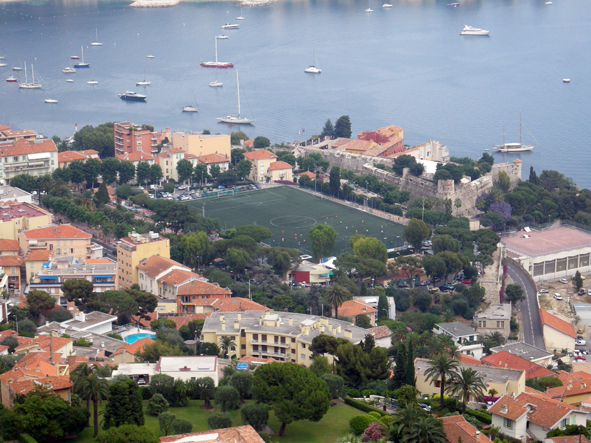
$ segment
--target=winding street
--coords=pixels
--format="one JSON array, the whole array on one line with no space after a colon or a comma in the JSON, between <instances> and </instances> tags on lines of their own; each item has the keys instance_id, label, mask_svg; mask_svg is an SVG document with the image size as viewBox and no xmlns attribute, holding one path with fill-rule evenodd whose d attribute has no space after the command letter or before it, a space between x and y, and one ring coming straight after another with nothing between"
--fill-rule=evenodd
<instances>
[{"instance_id":1,"label":"winding street","mask_svg":"<svg viewBox=\"0 0 591 443\"><path fill-rule=\"evenodd\" d=\"M524 343L532 345L541 349L545 349L542 326L537 303L537 291L535 286L528 277L525 271L511 263L508 263L507 270L509 275L515 283L520 285L523 289L526 297L520 304L521 318L521 326L524 336Z\"/></svg>"}]
</instances>

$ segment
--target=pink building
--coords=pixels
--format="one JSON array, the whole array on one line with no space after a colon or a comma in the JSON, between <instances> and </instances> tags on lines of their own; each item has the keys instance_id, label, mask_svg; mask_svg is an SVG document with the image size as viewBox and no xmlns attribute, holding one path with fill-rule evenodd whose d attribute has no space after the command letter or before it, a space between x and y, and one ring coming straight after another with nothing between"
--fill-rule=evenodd
<instances>
[{"instance_id":1,"label":"pink building","mask_svg":"<svg viewBox=\"0 0 591 443\"><path fill-rule=\"evenodd\" d=\"M120 122L114 124L114 147L116 156L137 152L143 152L148 154L157 153L157 145L162 142L163 137L161 132L152 132L130 122Z\"/></svg>"}]
</instances>

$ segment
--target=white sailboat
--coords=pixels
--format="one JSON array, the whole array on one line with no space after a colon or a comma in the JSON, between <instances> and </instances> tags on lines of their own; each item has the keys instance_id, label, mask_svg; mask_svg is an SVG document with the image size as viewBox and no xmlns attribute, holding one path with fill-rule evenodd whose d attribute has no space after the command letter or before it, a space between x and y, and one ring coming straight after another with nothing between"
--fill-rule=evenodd
<instances>
[{"instance_id":1,"label":"white sailboat","mask_svg":"<svg viewBox=\"0 0 591 443\"><path fill-rule=\"evenodd\" d=\"M186 106L182 108L182 112L198 112L198 108L196 106L196 100L194 94L193 92L193 94L195 106L191 105Z\"/></svg>"},{"instance_id":2,"label":"white sailboat","mask_svg":"<svg viewBox=\"0 0 591 443\"><path fill-rule=\"evenodd\" d=\"M241 113L240 100L240 94L239 83L238 70L236 71L237 77L237 87L238 109L238 115L228 115L225 117L218 118L216 119L224 123L235 124L250 124L256 121L252 119L242 118L240 114Z\"/></svg>"},{"instance_id":3,"label":"white sailboat","mask_svg":"<svg viewBox=\"0 0 591 443\"><path fill-rule=\"evenodd\" d=\"M240 16L239 16L234 19L239 20L243 20L245 19L242 13L242 7L241 10Z\"/></svg>"},{"instance_id":4,"label":"white sailboat","mask_svg":"<svg viewBox=\"0 0 591 443\"><path fill-rule=\"evenodd\" d=\"M94 85L98 85L98 81L94 80L89 80L91 81L87 81L87 84L94 86Z\"/></svg>"},{"instance_id":5,"label":"white sailboat","mask_svg":"<svg viewBox=\"0 0 591 443\"><path fill-rule=\"evenodd\" d=\"M223 83L218 81L217 69L216 71L216 79L208 84L210 85L208 86L213 87L222 87L223 85Z\"/></svg>"},{"instance_id":6,"label":"white sailboat","mask_svg":"<svg viewBox=\"0 0 591 443\"><path fill-rule=\"evenodd\" d=\"M85 63L84 61L84 57L83 46L81 48L81 61L74 64L74 68L88 68L90 67L89 63Z\"/></svg>"},{"instance_id":7,"label":"white sailboat","mask_svg":"<svg viewBox=\"0 0 591 443\"><path fill-rule=\"evenodd\" d=\"M145 80L136 82L136 85L139 86L147 86L151 84L151 82L146 80L146 76L145 71L144 69L144 79Z\"/></svg>"},{"instance_id":8,"label":"white sailboat","mask_svg":"<svg viewBox=\"0 0 591 443\"><path fill-rule=\"evenodd\" d=\"M370 0L368 0L368 7L365 11L366 13L370 13L373 12L373 9L371 9Z\"/></svg>"},{"instance_id":9,"label":"white sailboat","mask_svg":"<svg viewBox=\"0 0 591 443\"><path fill-rule=\"evenodd\" d=\"M59 100L50 98L49 99L45 99L44 102L50 104L57 104ZM52 82L50 85L50 93L52 96Z\"/></svg>"},{"instance_id":10,"label":"white sailboat","mask_svg":"<svg viewBox=\"0 0 591 443\"><path fill-rule=\"evenodd\" d=\"M314 64L305 69L304 72L309 73L319 74L322 72L318 65L316 57L314 52Z\"/></svg>"},{"instance_id":11,"label":"white sailboat","mask_svg":"<svg viewBox=\"0 0 591 443\"><path fill-rule=\"evenodd\" d=\"M148 57L146 58L153 59L154 57L154 56L150 54L146 56Z\"/></svg>"},{"instance_id":12,"label":"white sailboat","mask_svg":"<svg viewBox=\"0 0 591 443\"><path fill-rule=\"evenodd\" d=\"M384 8L392 8L393 6L394 5L387 3L385 3L381 6Z\"/></svg>"},{"instance_id":13,"label":"white sailboat","mask_svg":"<svg viewBox=\"0 0 591 443\"><path fill-rule=\"evenodd\" d=\"M101 46L104 44L100 42L99 43L98 36L98 29L96 29L96 37L95 41L90 43L91 46Z\"/></svg>"},{"instance_id":14,"label":"white sailboat","mask_svg":"<svg viewBox=\"0 0 591 443\"><path fill-rule=\"evenodd\" d=\"M505 131L503 126L503 144L494 146L493 145L492 149L501 152L509 153L531 151L535 147L532 145L522 145L522 129L521 112L520 114L520 138L519 143L505 143Z\"/></svg>"},{"instance_id":15,"label":"white sailboat","mask_svg":"<svg viewBox=\"0 0 591 443\"><path fill-rule=\"evenodd\" d=\"M214 43L215 51L215 61L211 61L203 62L203 61L199 64L203 67L220 68L230 68L234 66L233 63L227 62L222 62L218 61L218 57L217 44L218 36L215 36L214 39L215 45Z\"/></svg>"},{"instance_id":16,"label":"white sailboat","mask_svg":"<svg viewBox=\"0 0 591 443\"><path fill-rule=\"evenodd\" d=\"M19 84L19 88L24 89L41 89L42 87L43 86L39 83L35 83L34 68L32 64L31 66L32 76L32 80L29 84L27 75L26 62L25 64L25 83L23 83Z\"/></svg>"}]
</instances>

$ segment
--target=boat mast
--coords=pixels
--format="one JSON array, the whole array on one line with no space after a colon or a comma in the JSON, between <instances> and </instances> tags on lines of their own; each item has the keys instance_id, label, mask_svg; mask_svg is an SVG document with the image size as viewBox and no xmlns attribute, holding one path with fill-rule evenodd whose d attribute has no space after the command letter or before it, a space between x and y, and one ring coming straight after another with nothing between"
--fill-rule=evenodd
<instances>
[{"instance_id":1,"label":"boat mast","mask_svg":"<svg viewBox=\"0 0 591 443\"><path fill-rule=\"evenodd\" d=\"M216 66L218 61L217 44L217 37L216 35L214 39L215 41L215 58Z\"/></svg>"},{"instance_id":2,"label":"boat mast","mask_svg":"<svg viewBox=\"0 0 591 443\"><path fill-rule=\"evenodd\" d=\"M238 118L240 118L240 100L239 85L238 70L236 70L237 78L237 87L238 105Z\"/></svg>"},{"instance_id":3,"label":"boat mast","mask_svg":"<svg viewBox=\"0 0 591 443\"><path fill-rule=\"evenodd\" d=\"M521 111L520 114L520 147L522 143L522 126L521 115Z\"/></svg>"},{"instance_id":4,"label":"boat mast","mask_svg":"<svg viewBox=\"0 0 591 443\"><path fill-rule=\"evenodd\" d=\"M29 83L28 82L27 71L27 66L25 61L25 84Z\"/></svg>"},{"instance_id":5,"label":"boat mast","mask_svg":"<svg viewBox=\"0 0 591 443\"><path fill-rule=\"evenodd\" d=\"M81 46L81 53L82 63L84 63L84 59L83 46Z\"/></svg>"},{"instance_id":6,"label":"boat mast","mask_svg":"<svg viewBox=\"0 0 591 443\"><path fill-rule=\"evenodd\" d=\"M506 146L505 137L505 128L503 124L503 146Z\"/></svg>"},{"instance_id":7,"label":"boat mast","mask_svg":"<svg viewBox=\"0 0 591 443\"><path fill-rule=\"evenodd\" d=\"M34 67L35 66L31 65L32 75L32 84L36 83L35 82L34 77Z\"/></svg>"}]
</instances>

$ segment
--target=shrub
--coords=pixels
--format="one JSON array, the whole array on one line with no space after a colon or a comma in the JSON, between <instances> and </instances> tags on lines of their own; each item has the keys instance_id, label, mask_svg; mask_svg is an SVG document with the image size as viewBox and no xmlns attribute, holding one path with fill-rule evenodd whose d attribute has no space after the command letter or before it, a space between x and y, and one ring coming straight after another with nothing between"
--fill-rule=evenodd
<instances>
[{"instance_id":1,"label":"shrub","mask_svg":"<svg viewBox=\"0 0 591 443\"><path fill-rule=\"evenodd\" d=\"M243 421L250 425L258 432L262 431L266 425L268 421L269 415L267 406L263 404L258 404L252 403L244 406L241 410L241 414Z\"/></svg>"},{"instance_id":2,"label":"shrub","mask_svg":"<svg viewBox=\"0 0 591 443\"><path fill-rule=\"evenodd\" d=\"M362 415L356 416L350 419L349 424L353 431L357 435L361 435L370 424L377 421L377 419L369 414Z\"/></svg>"},{"instance_id":3,"label":"shrub","mask_svg":"<svg viewBox=\"0 0 591 443\"><path fill-rule=\"evenodd\" d=\"M478 410L474 410L467 408L465 412L468 415L474 416L478 419L483 423L487 424L491 424L492 422L492 416L486 412Z\"/></svg>"},{"instance_id":4,"label":"shrub","mask_svg":"<svg viewBox=\"0 0 591 443\"><path fill-rule=\"evenodd\" d=\"M46 317L49 322L58 322L58 323L69 320L73 318L71 313L67 310L62 308L58 308L48 313L47 317Z\"/></svg>"},{"instance_id":5,"label":"shrub","mask_svg":"<svg viewBox=\"0 0 591 443\"><path fill-rule=\"evenodd\" d=\"M347 391L347 395L352 398L359 398L361 397L361 393L356 389L350 389Z\"/></svg>"},{"instance_id":6,"label":"shrub","mask_svg":"<svg viewBox=\"0 0 591 443\"><path fill-rule=\"evenodd\" d=\"M362 390L362 396L365 397L369 397L371 395L376 395L376 391L369 389L364 389L366 390Z\"/></svg>"},{"instance_id":7,"label":"shrub","mask_svg":"<svg viewBox=\"0 0 591 443\"><path fill-rule=\"evenodd\" d=\"M455 398L444 398L444 408L448 409L450 411L456 411L457 409L457 399Z\"/></svg>"},{"instance_id":8,"label":"shrub","mask_svg":"<svg viewBox=\"0 0 591 443\"><path fill-rule=\"evenodd\" d=\"M344 382L343 378L337 375L331 374L325 374L320 378L325 381L330 391L331 399L334 399L342 397L344 393Z\"/></svg>"},{"instance_id":9,"label":"shrub","mask_svg":"<svg viewBox=\"0 0 591 443\"><path fill-rule=\"evenodd\" d=\"M219 413L214 413L209 416L207 420L208 426L212 429L218 429L227 428L232 426L232 419L230 414L226 412Z\"/></svg>"},{"instance_id":10,"label":"shrub","mask_svg":"<svg viewBox=\"0 0 591 443\"><path fill-rule=\"evenodd\" d=\"M140 393L142 397L142 400L150 400L152 397L152 393L149 387L148 387L143 386L139 388Z\"/></svg>"},{"instance_id":11,"label":"shrub","mask_svg":"<svg viewBox=\"0 0 591 443\"><path fill-rule=\"evenodd\" d=\"M174 422L177 418L173 413L169 412L163 412L158 416L159 426L160 431L164 436L169 435L170 431L172 431L172 426Z\"/></svg>"},{"instance_id":12,"label":"shrub","mask_svg":"<svg viewBox=\"0 0 591 443\"><path fill-rule=\"evenodd\" d=\"M172 427L175 434L184 434L192 432L192 423L189 421L185 419L180 419L178 418L173 421Z\"/></svg>"},{"instance_id":13,"label":"shrub","mask_svg":"<svg viewBox=\"0 0 591 443\"><path fill-rule=\"evenodd\" d=\"M166 400L162 394L156 393L150 399L147 406L146 412L150 415L154 416L158 416L168 408L169 404L167 400Z\"/></svg>"},{"instance_id":14,"label":"shrub","mask_svg":"<svg viewBox=\"0 0 591 443\"><path fill-rule=\"evenodd\" d=\"M238 409L240 402L240 395L238 391L234 388L229 386L223 386L216 389L215 397L215 402L216 406L220 406L221 412L226 412L227 410L231 410Z\"/></svg>"},{"instance_id":15,"label":"shrub","mask_svg":"<svg viewBox=\"0 0 591 443\"><path fill-rule=\"evenodd\" d=\"M345 403L355 408L365 412L371 412L373 411L378 413L383 416L388 415L390 415L388 413L381 410L377 408L374 408L364 401L360 400L356 400L352 398L348 397L344 397L346 398L344 399Z\"/></svg>"}]
</instances>

